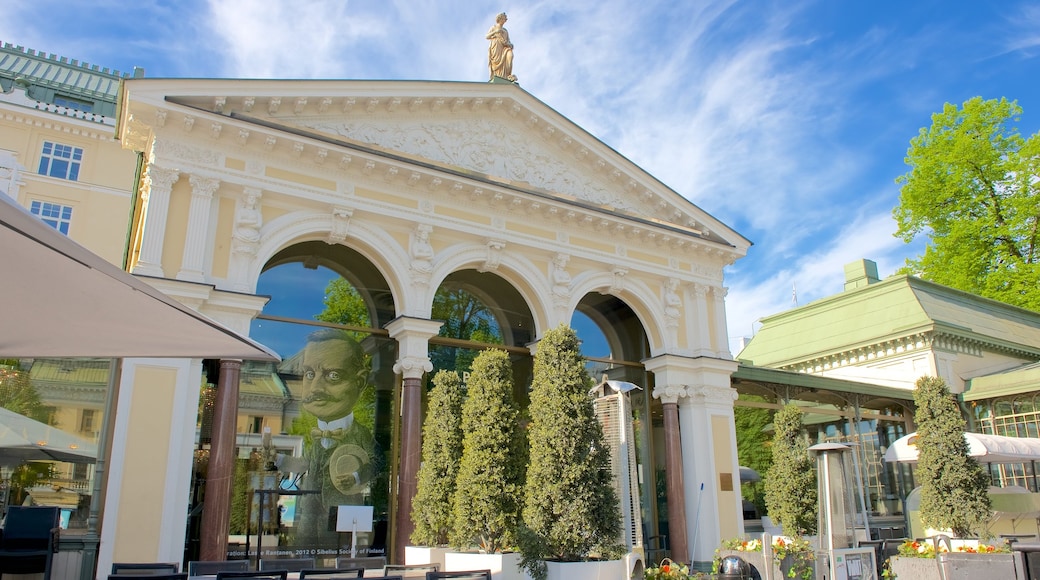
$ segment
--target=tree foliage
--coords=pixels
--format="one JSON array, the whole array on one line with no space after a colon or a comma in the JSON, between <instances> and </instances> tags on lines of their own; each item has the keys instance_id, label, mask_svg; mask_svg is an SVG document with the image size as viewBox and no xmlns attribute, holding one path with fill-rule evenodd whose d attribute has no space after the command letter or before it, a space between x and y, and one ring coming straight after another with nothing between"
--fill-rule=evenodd
<instances>
[{"instance_id":1,"label":"tree foliage","mask_svg":"<svg viewBox=\"0 0 1040 580\"><path fill-rule=\"evenodd\" d=\"M608 451L588 393L593 383L587 372L575 331L564 324L545 333L539 342L534 362L530 410L530 462L527 473L523 519L529 535L524 538L523 559L530 572L538 575L539 569L536 560L581 561L595 551L612 556L618 553L621 528L619 501L612 483Z\"/></svg>"},{"instance_id":2,"label":"tree foliage","mask_svg":"<svg viewBox=\"0 0 1040 580\"><path fill-rule=\"evenodd\" d=\"M809 452L809 438L803 429L801 408L790 402L773 416L774 435L772 445L772 463L765 481L765 499L770 517L780 526L786 535L797 536L815 533L817 526L817 481L815 463Z\"/></svg>"},{"instance_id":3,"label":"tree foliage","mask_svg":"<svg viewBox=\"0 0 1040 580\"><path fill-rule=\"evenodd\" d=\"M423 427L422 460L417 476L417 489L411 515L415 528L410 538L415 545L436 546L447 544L453 523L453 505L457 476L462 455L463 435L461 422L463 396L461 380L457 372L441 370L434 377L427 412Z\"/></svg>"},{"instance_id":4,"label":"tree foliage","mask_svg":"<svg viewBox=\"0 0 1040 580\"><path fill-rule=\"evenodd\" d=\"M965 101L962 107L946 103L942 112L932 115L932 124L912 140L905 160L911 170L896 180L901 186L900 203L893 212L899 228L896 234L908 243L920 235L927 235L929 242L922 256L907 261L906 272L944 285L1033 310L1040 310L1040 268L1038 252L1040 212L1040 132L1025 140L1013 125L1022 111L1015 101L975 98Z\"/></svg>"},{"instance_id":5,"label":"tree foliage","mask_svg":"<svg viewBox=\"0 0 1040 580\"><path fill-rule=\"evenodd\" d=\"M495 349L483 350L474 360L467 384L467 395L462 407L462 455L456 483L454 502L454 524L451 540L456 547L465 548L475 545L489 553L502 551L516 546L525 468L527 458L524 437L519 424L520 413L513 399L512 367L507 352Z\"/></svg>"},{"instance_id":6,"label":"tree foliage","mask_svg":"<svg viewBox=\"0 0 1040 580\"><path fill-rule=\"evenodd\" d=\"M42 400L38 392L31 382L30 373L19 369L18 360L5 360L0 362L0 407L7 409L40 422L47 423L53 409L43 404Z\"/></svg>"},{"instance_id":7,"label":"tree foliage","mask_svg":"<svg viewBox=\"0 0 1040 580\"><path fill-rule=\"evenodd\" d=\"M968 454L969 448L964 435L965 421L944 381L936 377L923 377L916 382L914 394L916 410L918 462L915 474L921 487L921 518L924 525L937 529L950 529L957 536L968 536L980 531L991 515L988 492L989 478L984 469Z\"/></svg>"},{"instance_id":8,"label":"tree foliage","mask_svg":"<svg viewBox=\"0 0 1040 580\"><path fill-rule=\"evenodd\" d=\"M771 440L765 428L772 422L775 412L769 409L753 407L734 406L734 414L738 459L740 465L750 467L760 474L767 473L772 464ZM763 512L765 507L762 485L755 483L741 486L742 497L752 502ZM766 401L762 396L741 394L739 400L762 402Z\"/></svg>"}]
</instances>

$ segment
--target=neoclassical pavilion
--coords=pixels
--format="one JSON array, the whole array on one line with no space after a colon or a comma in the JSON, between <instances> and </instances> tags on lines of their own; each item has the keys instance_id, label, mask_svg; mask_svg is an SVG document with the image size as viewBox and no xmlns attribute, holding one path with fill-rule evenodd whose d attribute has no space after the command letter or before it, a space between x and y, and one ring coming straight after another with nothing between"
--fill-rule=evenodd
<instances>
[{"instance_id":1,"label":"neoclassical pavilion","mask_svg":"<svg viewBox=\"0 0 1040 580\"><path fill-rule=\"evenodd\" d=\"M728 348L722 269L747 253L750 242L515 84L448 82L140 79L123 82L117 134L124 147L140 153L140 183L132 220L130 267L134 274L215 319L278 350L285 362L266 373L241 360L208 365L213 401L212 439L191 445L197 415L189 404L172 409L172 423L185 429L171 434L207 457L200 558L224 559L234 494L235 435L269 429L292 436L300 415L301 379L297 356L311 330L334 327L357 335L370 359L373 391L366 416L380 451L380 467L364 498L383 525L370 546L399 562L409 537L427 376L437 368L461 368L465 353L490 345L506 349L515 361L518 397L524 407L531 355L544 331L562 323L574 325L586 344L603 343L603 352L588 353L593 370L645 387L633 396L644 534L669 536L674 559L708 562L720 540L743 532L730 376L737 368ZM247 376L266 376L281 386L285 404L243 418L238 397L251 393ZM171 525L194 506L200 490L168 492L138 489ZM183 475L194 472L191 453L156 458L158 472ZM333 281L360 305L350 319L332 317ZM196 366L173 366L186 401L200 392ZM167 544L150 546L146 559L177 560L181 537L174 529ZM481 332L468 332L458 302L476 306Z\"/></svg>"}]
</instances>

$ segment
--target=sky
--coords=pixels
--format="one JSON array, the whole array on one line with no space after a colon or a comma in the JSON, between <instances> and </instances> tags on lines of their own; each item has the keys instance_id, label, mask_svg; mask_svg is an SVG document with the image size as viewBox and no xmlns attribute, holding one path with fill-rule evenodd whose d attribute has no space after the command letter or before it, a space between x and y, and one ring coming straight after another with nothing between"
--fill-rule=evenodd
<instances>
[{"instance_id":1,"label":"sky","mask_svg":"<svg viewBox=\"0 0 1040 580\"><path fill-rule=\"evenodd\" d=\"M892 210L900 203L896 178L909 170L903 161L911 138L947 103L960 104L975 96L1016 100L1025 112L1016 126L1025 137L1040 130L1040 3L1015 0L988 2L961 0L749 0L574 0L507 3L478 0L146 0L132 3L119 0L9 2L0 21L0 41L127 72L142 66L147 77L373 79L486 81L486 33L499 12L506 11L520 86L754 243L747 255L725 270L729 343L733 352L762 325L758 319L843 291L844 265L863 258L874 260L883 279L924 250L923 238L907 244L896 237Z\"/></svg>"}]
</instances>

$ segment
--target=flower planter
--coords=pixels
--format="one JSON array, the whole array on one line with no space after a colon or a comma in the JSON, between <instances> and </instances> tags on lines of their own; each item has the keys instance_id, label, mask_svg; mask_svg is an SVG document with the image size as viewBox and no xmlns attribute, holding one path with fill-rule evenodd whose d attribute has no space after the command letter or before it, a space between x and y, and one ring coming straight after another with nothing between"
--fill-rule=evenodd
<instances>
[{"instance_id":1,"label":"flower planter","mask_svg":"<svg viewBox=\"0 0 1040 580\"><path fill-rule=\"evenodd\" d=\"M890 565L890 569L895 576L897 580L941 580L940 572L937 561L931 558L923 558L894 556L889 559Z\"/></svg>"},{"instance_id":2,"label":"flower planter","mask_svg":"<svg viewBox=\"0 0 1040 580\"><path fill-rule=\"evenodd\" d=\"M557 562L547 561L547 580L616 580L628 577L625 560L608 560L606 561L572 562Z\"/></svg>"},{"instance_id":3,"label":"flower planter","mask_svg":"<svg viewBox=\"0 0 1040 580\"><path fill-rule=\"evenodd\" d=\"M989 554L967 553L956 553L939 553L938 561L943 570L945 580L974 580L980 578L1016 578L1016 570L1013 553L993 553Z\"/></svg>"},{"instance_id":4,"label":"flower planter","mask_svg":"<svg viewBox=\"0 0 1040 580\"><path fill-rule=\"evenodd\" d=\"M444 556L444 564L441 570L450 571L479 570L491 570L493 580L525 580L525 574L520 565L520 553L495 553L491 554L470 552L447 552Z\"/></svg>"},{"instance_id":5,"label":"flower planter","mask_svg":"<svg viewBox=\"0 0 1040 580\"><path fill-rule=\"evenodd\" d=\"M434 563L439 564L441 570L445 570L445 554L450 553L450 548L446 547L405 546L405 564L411 565L416 564L425 564Z\"/></svg>"}]
</instances>

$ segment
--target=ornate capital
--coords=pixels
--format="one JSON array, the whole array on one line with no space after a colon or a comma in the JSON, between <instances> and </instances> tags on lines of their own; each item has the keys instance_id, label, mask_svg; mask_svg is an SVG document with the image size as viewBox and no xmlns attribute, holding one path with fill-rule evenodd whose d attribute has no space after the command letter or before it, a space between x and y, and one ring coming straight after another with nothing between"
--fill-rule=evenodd
<instances>
[{"instance_id":1,"label":"ornate capital","mask_svg":"<svg viewBox=\"0 0 1040 580\"><path fill-rule=\"evenodd\" d=\"M400 358L393 366L393 372L402 375L404 379L417 378L421 379L424 374L432 371L433 367L432 363L428 357L410 356Z\"/></svg>"},{"instance_id":2,"label":"ornate capital","mask_svg":"<svg viewBox=\"0 0 1040 580\"><path fill-rule=\"evenodd\" d=\"M652 392L652 396L657 399L661 400L662 403L670 403L674 404L678 402L678 399L686 395L687 387L684 385L669 385L657 384Z\"/></svg>"},{"instance_id":3,"label":"ornate capital","mask_svg":"<svg viewBox=\"0 0 1040 580\"><path fill-rule=\"evenodd\" d=\"M179 178L180 172L176 170L166 168L153 165L149 165L147 176L152 190L162 190L169 191Z\"/></svg>"},{"instance_id":4,"label":"ornate capital","mask_svg":"<svg viewBox=\"0 0 1040 580\"><path fill-rule=\"evenodd\" d=\"M192 187L193 195L209 198L211 198L220 185L220 179L205 177L193 174L188 178Z\"/></svg>"},{"instance_id":5,"label":"ornate capital","mask_svg":"<svg viewBox=\"0 0 1040 580\"><path fill-rule=\"evenodd\" d=\"M708 404L727 405L731 406L738 396L737 391L730 387L722 387L707 385L700 385L686 387L686 397L692 402L696 404Z\"/></svg>"}]
</instances>

